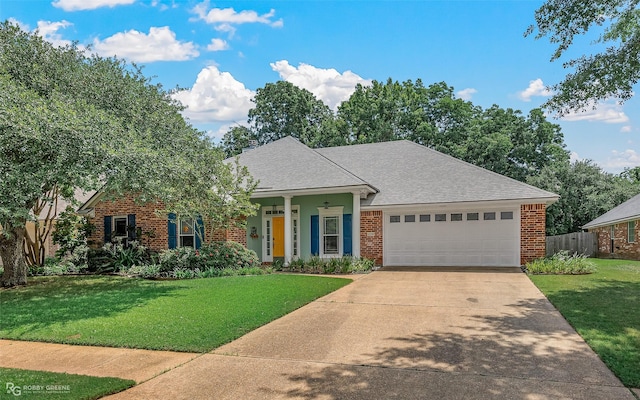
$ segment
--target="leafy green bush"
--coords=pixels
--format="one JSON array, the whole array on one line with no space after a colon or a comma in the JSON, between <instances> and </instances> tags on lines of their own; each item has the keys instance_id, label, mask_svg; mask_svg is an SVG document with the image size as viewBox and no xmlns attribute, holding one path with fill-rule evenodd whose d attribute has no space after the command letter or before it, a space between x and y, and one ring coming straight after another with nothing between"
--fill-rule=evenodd
<instances>
[{"instance_id":1,"label":"leafy green bush","mask_svg":"<svg viewBox=\"0 0 640 400\"><path fill-rule=\"evenodd\" d=\"M571 254L566 251L561 251L550 257L538 259L528 263L525 266L525 271L529 274L565 274L569 275L582 274L588 274L596 272L595 264L589 260L585 255Z\"/></svg>"},{"instance_id":2,"label":"leafy green bush","mask_svg":"<svg viewBox=\"0 0 640 400\"><path fill-rule=\"evenodd\" d=\"M213 242L205 244L198 250L191 248L179 248L162 251L158 257L158 266L157 277L163 276L181 279L252 274L260 274L265 272L260 268L260 263L256 253L235 242ZM137 274L141 267L136 267L133 273ZM228 271L240 271L232 273Z\"/></svg>"},{"instance_id":3,"label":"leafy green bush","mask_svg":"<svg viewBox=\"0 0 640 400\"><path fill-rule=\"evenodd\" d=\"M300 258L292 260L286 267L281 264L273 264L274 269L282 271L325 274L340 274L359 273L373 270L374 265L374 261L369 259L348 256L344 256L339 258L334 258L324 259L314 255L307 260Z\"/></svg>"},{"instance_id":4,"label":"leafy green bush","mask_svg":"<svg viewBox=\"0 0 640 400\"><path fill-rule=\"evenodd\" d=\"M145 264L149 263L150 259L150 255L146 247L142 245L137 241L131 241L126 246L121 243L106 243L103 248L111 257L113 269L117 272L127 271L131 266Z\"/></svg>"}]
</instances>

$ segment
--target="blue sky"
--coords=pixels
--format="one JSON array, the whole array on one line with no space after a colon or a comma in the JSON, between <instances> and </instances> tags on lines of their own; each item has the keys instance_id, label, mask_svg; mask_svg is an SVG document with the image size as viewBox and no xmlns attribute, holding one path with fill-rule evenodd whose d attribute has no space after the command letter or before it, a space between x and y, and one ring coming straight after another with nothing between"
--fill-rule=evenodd
<instances>
[{"instance_id":1,"label":"blue sky","mask_svg":"<svg viewBox=\"0 0 640 400\"><path fill-rule=\"evenodd\" d=\"M373 80L422 80L426 85L442 81L455 88L457 95L485 108L495 104L521 110L525 113L542 104L548 95L544 86L559 82L565 74L561 61L549 62L554 47L545 39L524 38L523 33L534 20L534 12L543 2L536 1L236 1L104 0L0 0L0 20L11 19L27 30L38 29L47 40L60 45L74 40L103 56L116 56L144 65L144 73L168 89L183 88L175 97L188 106L185 116L197 127L218 138L232 125L245 123L255 90L277 80L287 80L310 91L334 109L350 95L356 83L366 84ZM605 170L616 173L627 167L640 166L640 117L637 97L621 106L612 101L599 103L595 109L552 121L560 124L573 159L592 159ZM582 38L567 56L593 53L598 47L591 44L591 38Z\"/></svg>"}]
</instances>

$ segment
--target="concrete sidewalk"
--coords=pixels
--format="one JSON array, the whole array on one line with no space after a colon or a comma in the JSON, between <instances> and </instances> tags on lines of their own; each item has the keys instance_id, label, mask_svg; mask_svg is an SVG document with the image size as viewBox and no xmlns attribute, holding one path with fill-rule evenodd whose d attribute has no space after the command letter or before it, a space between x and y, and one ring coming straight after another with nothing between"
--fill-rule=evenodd
<instances>
[{"instance_id":1,"label":"concrete sidewalk","mask_svg":"<svg viewBox=\"0 0 640 400\"><path fill-rule=\"evenodd\" d=\"M609 370L530 281L519 269L399 269L374 272L339 290L208 354L199 357L122 393L109 397L113 399L234 399L271 398L370 399L374 398L477 399L495 398L518 399L635 399L632 395Z\"/></svg>"},{"instance_id":2,"label":"concrete sidewalk","mask_svg":"<svg viewBox=\"0 0 640 400\"><path fill-rule=\"evenodd\" d=\"M164 351L152 351L148 350L69 345L48 343L4 340L0 340L0 367L16 368L43 371L59 372L106 377L116 377L133 380L138 383L143 382L194 359L202 354Z\"/></svg>"}]
</instances>

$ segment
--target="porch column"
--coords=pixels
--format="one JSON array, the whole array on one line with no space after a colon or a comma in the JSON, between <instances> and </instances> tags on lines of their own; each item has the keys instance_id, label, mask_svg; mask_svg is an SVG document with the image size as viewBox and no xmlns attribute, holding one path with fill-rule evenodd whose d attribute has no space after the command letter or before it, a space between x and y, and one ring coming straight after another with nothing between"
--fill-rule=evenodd
<instances>
[{"instance_id":1,"label":"porch column","mask_svg":"<svg viewBox=\"0 0 640 400\"><path fill-rule=\"evenodd\" d=\"M284 265L287 266L292 258L292 223L291 196L283 196L284 200Z\"/></svg>"},{"instance_id":2,"label":"porch column","mask_svg":"<svg viewBox=\"0 0 640 400\"><path fill-rule=\"evenodd\" d=\"M360 257L360 195L359 191L357 192L353 192L352 230L352 253L353 257Z\"/></svg>"}]
</instances>

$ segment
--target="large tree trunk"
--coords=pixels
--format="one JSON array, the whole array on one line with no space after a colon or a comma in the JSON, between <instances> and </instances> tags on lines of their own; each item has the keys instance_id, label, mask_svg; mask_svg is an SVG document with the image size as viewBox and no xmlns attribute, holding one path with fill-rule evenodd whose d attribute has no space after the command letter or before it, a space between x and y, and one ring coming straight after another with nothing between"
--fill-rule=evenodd
<instances>
[{"instance_id":1,"label":"large tree trunk","mask_svg":"<svg viewBox=\"0 0 640 400\"><path fill-rule=\"evenodd\" d=\"M27 266L24 259L23 246L23 242L25 234L25 227L14 227L10 226L3 226L4 230L0 237L0 259L2 260L4 271L0 280L1 287L11 287L21 285L26 285L27 281Z\"/></svg>"}]
</instances>

